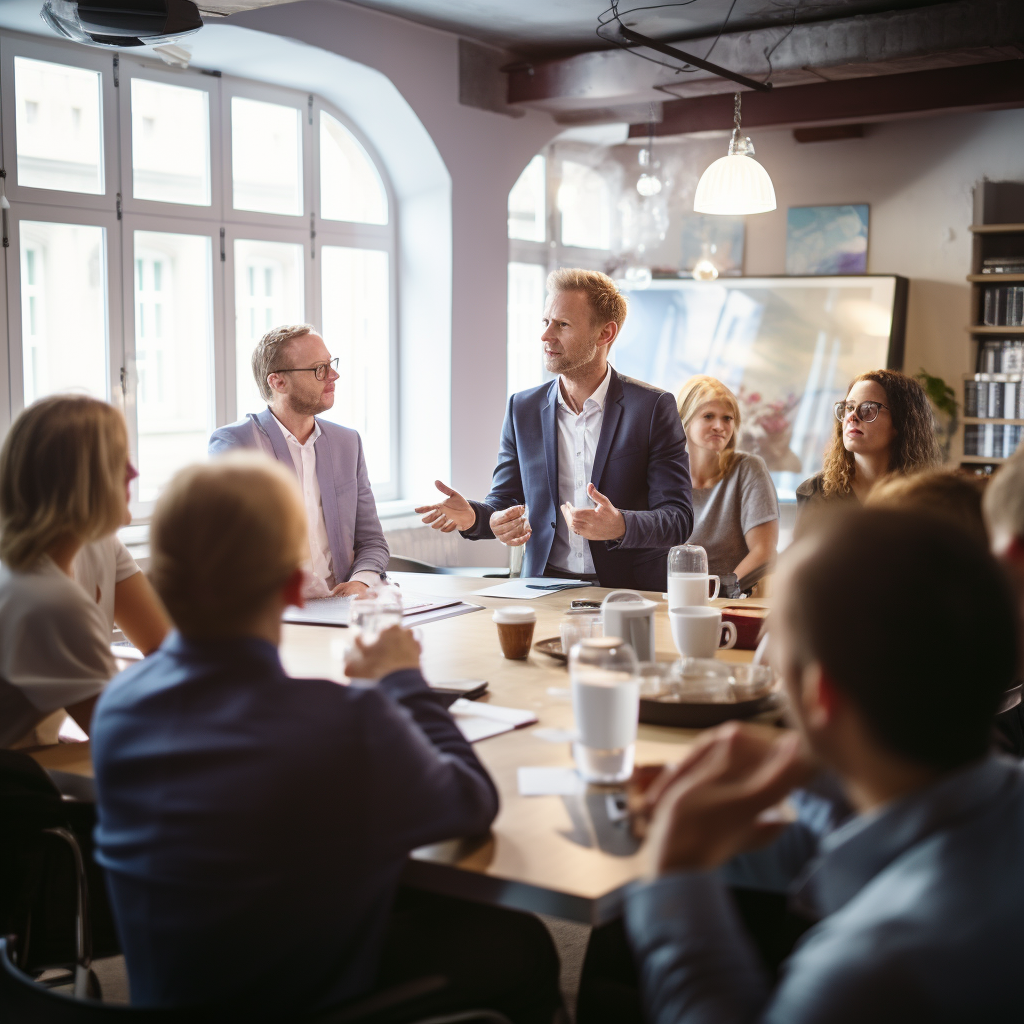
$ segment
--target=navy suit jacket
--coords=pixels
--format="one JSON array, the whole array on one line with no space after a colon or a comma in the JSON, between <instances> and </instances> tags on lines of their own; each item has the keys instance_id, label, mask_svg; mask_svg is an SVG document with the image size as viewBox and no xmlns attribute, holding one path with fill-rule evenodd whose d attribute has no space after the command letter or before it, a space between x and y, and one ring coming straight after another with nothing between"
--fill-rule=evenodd
<instances>
[{"instance_id":1,"label":"navy suit jacket","mask_svg":"<svg viewBox=\"0 0 1024 1024\"><path fill-rule=\"evenodd\" d=\"M685 436L672 394L621 375L612 369L604 407L602 426L591 481L625 517L626 534L615 541L589 541L596 573L602 586L664 591L667 585L667 552L672 546L685 543L693 527L690 475ZM491 490L483 502L471 502L478 516L473 528L462 534L471 539L493 538L488 519L493 513L525 502L529 507L532 536L525 546L523 576L542 576L548 561L559 514L556 422L559 380L512 395L509 400Z\"/></svg>"},{"instance_id":2,"label":"navy suit jacket","mask_svg":"<svg viewBox=\"0 0 1024 1024\"><path fill-rule=\"evenodd\" d=\"M369 689L285 675L275 646L255 638L194 642L174 632L155 653L115 678L101 696L91 729L98 802L97 859L105 869L135 1005L154 1007L231 1002L240 1017L276 1013L281 1020L352 997L372 987L392 899L409 852L422 844L486 832L499 804L492 782L453 720L415 671L394 672Z\"/></svg>"}]
</instances>

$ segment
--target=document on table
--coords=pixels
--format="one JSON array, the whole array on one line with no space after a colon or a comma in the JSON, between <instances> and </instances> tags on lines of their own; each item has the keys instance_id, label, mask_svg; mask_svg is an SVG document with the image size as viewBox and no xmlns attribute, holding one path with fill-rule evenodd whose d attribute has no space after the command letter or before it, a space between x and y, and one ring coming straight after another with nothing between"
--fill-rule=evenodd
<instances>
[{"instance_id":1,"label":"document on table","mask_svg":"<svg viewBox=\"0 0 1024 1024\"><path fill-rule=\"evenodd\" d=\"M470 701L459 698L448 708L464 737L471 743L520 728L539 721L533 712Z\"/></svg>"},{"instance_id":2,"label":"document on table","mask_svg":"<svg viewBox=\"0 0 1024 1024\"><path fill-rule=\"evenodd\" d=\"M497 598L532 600L568 589L596 586L596 583L575 579L561 579L553 577L522 577L499 585L474 591L473 595Z\"/></svg>"},{"instance_id":3,"label":"document on table","mask_svg":"<svg viewBox=\"0 0 1024 1024\"><path fill-rule=\"evenodd\" d=\"M579 794L586 788L575 767L520 767L517 772L518 788L521 796L543 796L547 795L568 796Z\"/></svg>"},{"instance_id":4,"label":"document on table","mask_svg":"<svg viewBox=\"0 0 1024 1024\"><path fill-rule=\"evenodd\" d=\"M288 606L283 616L283 621L291 623L342 626L348 626L351 598L347 595L308 600L304 607ZM403 593L403 624L409 626L445 616L430 614L444 610L448 614L460 614L464 611L474 610L481 606L469 605L458 611L446 611L465 604L459 597L446 598L430 597Z\"/></svg>"}]
</instances>

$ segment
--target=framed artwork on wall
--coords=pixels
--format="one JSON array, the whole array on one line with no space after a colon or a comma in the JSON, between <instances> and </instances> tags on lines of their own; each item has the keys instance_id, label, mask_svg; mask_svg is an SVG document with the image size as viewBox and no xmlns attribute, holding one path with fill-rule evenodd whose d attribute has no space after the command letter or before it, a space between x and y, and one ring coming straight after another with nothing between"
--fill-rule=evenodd
<instances>
[{"instance_id":1,"label":"framed artwork on wall","mask_svg":"<svg viewBox=\"0 0 1024 1024\"><path fill-rule=\"evenodd\" d=\"M824 449L834 427L833 404L844 396L851 378L874 368L902 368L908 280L902 277L865 275L827 277L721 278L713 282L655 279L646 290L628 290L629 313L609 357L618 371L676 394L688 377L706 373L719 379L738 396L741 414L739 447L764 457L782 501L795 501L795 486L821 469Z\"/></svg>"},{"instance_id":2,"label":"framed artwork on wall","mask_svg":"<svg viewBox=\"0 0 1024 1024\"><path fill-rule=\"evenodd\" d=\"M867 204L838 206L790 207L787 216L786 273L795 276L851 274L864 274L867 270L868 221L869 209Z\"/></svg>"}]
</instances>

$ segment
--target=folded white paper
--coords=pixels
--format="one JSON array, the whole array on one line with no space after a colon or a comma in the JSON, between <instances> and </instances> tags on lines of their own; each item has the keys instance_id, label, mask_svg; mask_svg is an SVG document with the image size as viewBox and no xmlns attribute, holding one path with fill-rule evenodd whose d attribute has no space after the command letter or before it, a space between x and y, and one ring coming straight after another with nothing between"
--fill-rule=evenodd
<instances>
[{"instance_id":1,"label":"folded white paper","mask_svg":"<svg viewBox=\"0 0 1024 1024\"><path fill-rule=\"evenodd\" d=\"M537 722L537 717L533 712L471 701L459 698L449 708L462 734L471 743L516 729Z\"/></svg>"},{"instance_id":2,"label":"folded white paper","mask_svg":"<svg viewBox=\"0 0 1024 1024\"><path fill-rule=\"evenodd\" d=\"M579 794L586 788L575 768L561 767L520 767L517 771L519 792L521 796L543 796L548 795L567 796Z\"/></svg>"},{"instance_id":3,"label":"folded white paper","mask_svg":"<svg viewBox=\"0 0 1024 1024\"><path fill-rule=\"evenodd\" d=\"M486 597L526 600L534 600L567 589L596 586L594 583L576 579L562 579L551 577L522 577L494 586L474 591L473 594Z\"/></svg>"}]
</instances>

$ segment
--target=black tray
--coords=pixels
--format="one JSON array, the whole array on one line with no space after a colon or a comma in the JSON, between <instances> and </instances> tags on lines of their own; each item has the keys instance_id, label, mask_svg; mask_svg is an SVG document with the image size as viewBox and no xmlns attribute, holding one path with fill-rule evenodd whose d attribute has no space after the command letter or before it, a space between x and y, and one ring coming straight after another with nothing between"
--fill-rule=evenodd
<instances>
[{"instance_id":1,"label":"black tray","mask_svg":"<svg viewBox=\"0 0 1024 1024\"><path fill-rule=\"evenodd\" d=\"M732 703L691 703L671 702L640 698L639 721L646 724L688 728L706 728L726 721L744 719L775 710L782 711L783 697L778 691L772 691L754 699Z\"/></svg>"}]
</instances>

